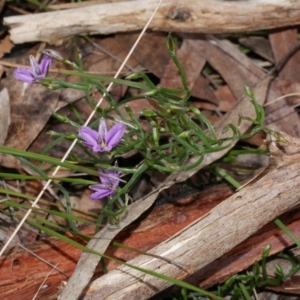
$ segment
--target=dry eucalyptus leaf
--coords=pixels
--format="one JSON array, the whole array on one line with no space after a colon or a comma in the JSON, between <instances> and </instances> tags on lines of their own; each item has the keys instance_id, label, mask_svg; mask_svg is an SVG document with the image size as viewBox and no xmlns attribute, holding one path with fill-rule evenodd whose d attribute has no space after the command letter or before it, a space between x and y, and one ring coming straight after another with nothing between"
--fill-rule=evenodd
<instances>
[{"instance_id":1,"label":"dry eucalyptus leaf","mask_svg":"<svg viewBox=\"0 0 300 300\"><path fill-rule=\"evenodd\" d=\"M5 146L16 149L26 150L44 127L58 103L59 92L45 90L44 86L34 84L26 89L24 83L15 81L17 80L9 76L4 82L5 86L10 86L11 110L11 123L5 144ZM19 168L19 161L12 156L8 155L3 155L4 159L1 161L3 166L11 168Z\"/></svg>"},{"instance_id":2,"label":"dry eucalyptus leaf","mask_svg":"<svg viewBox=\"0 0 300 300\"><path fill-rule=\"evenodd\" d=\"M14 45L10 40L10 38L8 34L6 37L5 37L1 40L0 41L0 57L3 57L5 53L9 53L13 47Z\"/></svg>"}]
</instances>

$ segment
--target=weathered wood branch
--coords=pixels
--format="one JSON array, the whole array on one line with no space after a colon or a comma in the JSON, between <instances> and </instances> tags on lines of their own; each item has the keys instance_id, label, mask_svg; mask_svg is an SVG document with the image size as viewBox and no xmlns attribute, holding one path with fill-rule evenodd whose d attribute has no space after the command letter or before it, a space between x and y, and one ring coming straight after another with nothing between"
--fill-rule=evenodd
<instances>
[{"instance_id":1,"label":"weathered wood branch","mask_svg":"<svg viewBox=\"0 0 300 300\"><path fill-rule=\"evenodd\" d=\"M166 257L178 264L170 264L160 259L142 255L128 262L136 266L180 279L188 277L236 246L259 229L265 224L291 208L300 202L300 196L298 192L300 185L300 170L299 166L300 154L300 140L282 133L288 143L282 143L272 136L269 145L271 156L271 162L267 170L247 186L217 206L190 226L153 249L150 253ZM96 280L90 285L84 299L147 299L170 285L170 283L125 266L121 266ZM177 266L185 266L185 270ZM127 287L122 289L119 287Z\"/></svg>"},{"instance_id":2,"label":"weathered wood branch","mask_svg":"<svg viewBox=\"0 0 300 300\"><path fill-rule=\"evenodd\" d=\"M205 0L164 0L149 28L156 31L194 32L209 33L214 34L219 33L242 32L268 29L300 24L300 2L291 0L259 0L237 1ZM109 34L117 32L124 32L141 30L158 4L158 0L137 0L124 2L101 4L65 10L30 15L16 16L4 18L4 24L10 27L11 39L16 44L35 41L43 41L51 44L56 43L62 39L70 36L84 34Z\"/></svg>"}]
</instances>

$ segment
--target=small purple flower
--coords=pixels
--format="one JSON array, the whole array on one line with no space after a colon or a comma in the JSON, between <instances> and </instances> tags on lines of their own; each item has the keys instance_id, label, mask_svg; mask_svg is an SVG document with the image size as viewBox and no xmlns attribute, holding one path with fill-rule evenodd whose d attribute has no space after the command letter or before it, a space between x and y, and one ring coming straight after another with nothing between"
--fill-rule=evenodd
<instances>
[{"instance_id":1,"label":"small purple flower","mask_svg":"<svg viewBox=\"0 0 300 300\"><path fill-rule=\"evenodd\" d=\"M120 143L123 136L126 128L124 124L120 123L115 124L108 132L105 121L102 117L99 124L98 133L97 131L83 125L79 130L79 136L83 141L82 143L93 150L93 152L105 152L110 151L115 146Z\"/></svg>"},{"instance_id":2,"label":"small purple flower","mask_svg":"<svg viewBox=\"0 0 300 300\"><path fill-rule=\"evenodd\" d=\"M117 171L109 170L99 170L99 178L101 182L100 184L92 185L91 184L90 189L94 190L95 192L90 195L90 199L93 200L99 200L105 197L110 196L110 197L114 196L114 195L119 184L121 172Z\"/></svg>"},{"instance_id":3,"label":"small purple flower","mask_svg":"<svg viewBox=\"0 0 300 300\"><path fill-rule=\"evenodd\" d=\"M19 68L18 68L14 71L14 75L16 79L31 84L35 82L36 80L43 79L46 77L48 70L52 62L52 58L51 57L47 55L43 55L43 57L39 65L35 59L34 56L30 55L29 58L31 66L31 69Z\"/></svg>"}]
</instances>

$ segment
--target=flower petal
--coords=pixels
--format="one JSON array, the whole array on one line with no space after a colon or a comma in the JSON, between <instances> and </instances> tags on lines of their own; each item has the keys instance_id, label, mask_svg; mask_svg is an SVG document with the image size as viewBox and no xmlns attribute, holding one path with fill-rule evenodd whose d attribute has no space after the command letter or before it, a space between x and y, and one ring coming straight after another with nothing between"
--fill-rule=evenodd
<instances>
[{"instance_id":1,"label":"flower petal","mask_svg":"<svg viewBox=\"0 0 300 300\"><path fill-rule=\"evenodd\" d=\"M104 119L105 118L101 118L99 123L98 134L99 132L98 142L101 146L105 140L105 135L106 137L107 131L106 123Z\"/></svg>"},{"instance_id":2,"label":"flower petal","mask_svg":"<svg viewBox=\"0 0 300 300\"><path fill-rule=\"evenodd\" d=\"M41 75L41 72L40 67L35 58L33 55L30 55L29 58L31 67L31 71L34 78L37 76Z\"/></svg>"},{"instance_id":3,"label":"flower petal","mask_svg":"<svg viewBox=\"0 0 300 300\"><path fill-rule=\"evenodd\" d=\"M108 151L109 151L115 146L120 143L123 136L125 132L126 128L126 126L122 123L117 123L108 131L105 137L105 140Z\"/></svg>"},{"instance_id":4,"label":"flower petal","mask_svg":"<svg viewBox=\"0 0 300 300\"><path fill-rule=\"evenodd\" d=\"M103 170L98 170L99 172L99 176L100 180L103 185L111 187L112 189L116 189L119 184L119 182L120 172L111 170L101 171Z\"/></svg>"},{"instance_id":5,"label":"flower petal","mask_svg":"<svg viewBox=\"0 0 300 300\"><path fill-rule=\"evenodd\" d=\"M28 69L21 68L17 68L14 72L14 77L18 80L32 84L34 81L34 79L31 73Z\"/></svg>"},{"instance_id":6,"label":"flower petal","mask_svg":"<svg viewBox=\"0 0 300 300\"><path fill-rule=\"evenodd\" d=\"M90 197L91 200L99 200L103 198L111 195L115 192L109 189L102 189L98 191L95 191L97 192L91 194Z\"/></svg>"},{"instance_id":7,"label":"flower petal","mask_svg":"<svg viewBox=\"0 0 300 300\"><path fill-rule=\"evenodd\" d=\"M42 76L43 74L43 78L47 76L47 73L49 68L52 63L52 58L50 56L46 55L44 55L41 61L39 66L41 74Z\"/></svg>"},{"instance_id":8,"label":"flower petal","mask_svg":"<svg viewBox=\"0 0 300 300\"><path fill-rule=\"evenodd\" d=\"M95 191L95 193L91 194L90 198L93 200L95 200L103 198L107 196L112 195L116 192L109 187L103 184L94 184L96 185L91 185L90 188L91 189Z\"/></svg>"},{"instance_id":9,"label":"flower petal","mask_svg":"<svg viewBox=\"0 0 300 300\"><path fill-rule=\"evenodd\" d=\"M82 140L83 138L83 143L84 145L93 149L95 148L95 149L99 147L98 142L98 132L88 127L84 126L83 126L79 129L78 134Z\"/></svg>"}]
</instances>

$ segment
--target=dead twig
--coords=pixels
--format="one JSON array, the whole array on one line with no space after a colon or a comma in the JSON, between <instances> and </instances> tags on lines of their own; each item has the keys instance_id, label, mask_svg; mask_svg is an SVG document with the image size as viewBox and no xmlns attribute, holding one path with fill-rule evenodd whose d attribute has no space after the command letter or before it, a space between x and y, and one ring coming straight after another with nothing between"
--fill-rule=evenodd
<instances>
[{"instance_id":1,"label":"dead twig","mask_svg":"<svg viewBox=\"0 0 300 300\"><path fill-rule=\"evenodd\" d=\"M258 1L243 1L187 0L182 1L165 0L149 28L156 31L193 32L197 32L214 34L218 33L243 32L269 29L300 24L300 2L287 0L277 1L262 0ZM83 34L107 34L141 30L144 25L144 21L148 19L159 1L147 0L121 2L101 4L64 10L31 15L15 16L4 18L4 24L10 27L11 39L16 44L35 41L44 41L51 44L56 43L67 37Z\"/></svg>"}]
</instances>

